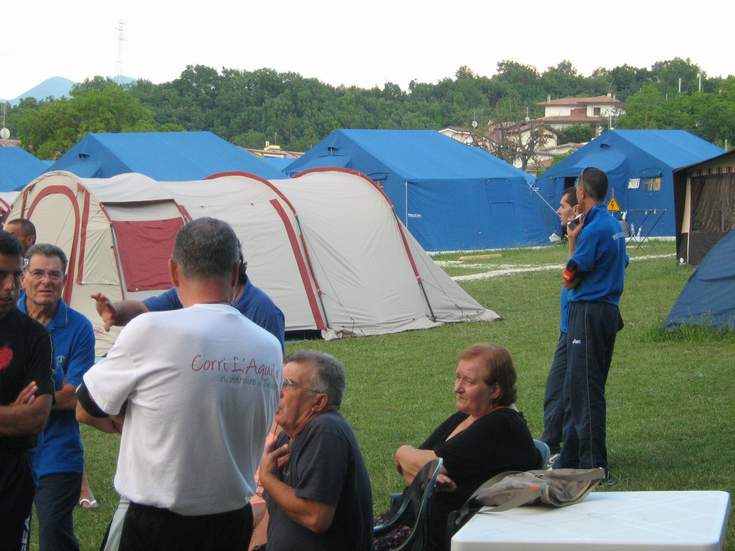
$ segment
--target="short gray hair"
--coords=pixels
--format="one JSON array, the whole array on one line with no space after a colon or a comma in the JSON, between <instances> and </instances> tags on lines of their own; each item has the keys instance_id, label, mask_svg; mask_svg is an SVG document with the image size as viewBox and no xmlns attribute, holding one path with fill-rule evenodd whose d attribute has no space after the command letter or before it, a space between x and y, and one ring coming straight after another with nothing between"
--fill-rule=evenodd
<instances>
[{"instance_id":1,"label":"short gray hair","mask_svg":"<svg viewBox=\"0 0 735 551\"><path fill-rule=\"evenodd\" d=\"M203 217L189 222L181 228L177 234L172 256L174 261L181 267L184 275L189 277L208 276L223 276L230 272L239 259L240 246L238 238L230 225L223 221L207 217Z\"/></svg>"},{"instance_id":2,"label":"short gray hair","mask_svg":"<svg viewBox=\"0 0 735 551\"><path fill-rule=\"evenodd\" d=\"M328 405L338 409L341 404L345 388L345 383L346 379L344 367L340 361L332 355L322 352L314 350L301 350L288 355L285 360L285 363L309 363L315 367L315 374L313 383L318 390L327 394L328 400Z\"/></svg>"},{"instance_id":3,"label":"short gray hair","mask_svg":"<svg viewBox=\"0 0 735 551\"><path fill-rule=\"evenodd\" d=\"M51 258L52 257L58 257L61 263L62 269L62 273L66 274L68 262L67 258L63 250L59 247L55 245L46 243L39 243L41 244L36 244L29 248L26 253L26 257L29 261L35 255L40 255Z\"/></svg>"}]
</instances>

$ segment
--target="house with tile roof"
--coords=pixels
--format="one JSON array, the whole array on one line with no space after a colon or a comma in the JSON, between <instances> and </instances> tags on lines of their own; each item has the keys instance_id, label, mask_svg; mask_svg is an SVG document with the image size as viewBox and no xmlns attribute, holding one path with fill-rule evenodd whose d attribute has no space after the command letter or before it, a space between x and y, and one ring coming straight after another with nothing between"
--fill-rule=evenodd
<instances>
[{"instance_id":1,"label":"house with tile roof","mask_svg":"<svg viewBox=\"0 0 735 551\"><path fill-rule=\"evenodd\" d=\"M544 107L544 117L538 119L548 126L557 130L562 130L577 125L589 125L596 129L596 135L601 132L604 126L613 127L617 117L625 113L624 104L613 95L609 94L604 96L582 97L570 97L553 99L549 96L545 102L541 102L537 104Z\"/></svg>"}]
</instances>

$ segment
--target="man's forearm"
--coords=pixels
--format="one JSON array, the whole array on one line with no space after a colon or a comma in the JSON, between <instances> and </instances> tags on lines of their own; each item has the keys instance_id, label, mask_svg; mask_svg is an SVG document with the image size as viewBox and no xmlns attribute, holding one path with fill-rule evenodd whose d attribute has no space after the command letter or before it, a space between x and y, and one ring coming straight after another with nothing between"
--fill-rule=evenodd
<instances>
[{"instance_id":1,"label":"man's forearm","mask_svg":"<svg viewBox=\"0 0 735 551\"><path fill-rule=\"evenodd\" d=\"M54 402L52 409L56 411L67 411L74 410L77 402L75 390L74 386L69 384L64 384L60 390L55 392L54 398Z\"/></svg>"},{"instance_id":2,"label":"man's forearm","mask_svg":"<svg viewBox=\"0 0 735 551\"><path fill-rule=\"evenodd\" d=\"M270 473L266 474L261 473L261 483L264 489L276 503L293 521L315 533L325 533L330 527L334 518L335 507L313 500L297 497L294 489L278 479Z\"/></svg>"},{"instance_id":3,"label":"man's forearm","mask_svg":"<svg viewBox=\"0 0 735 551\"><path fill-rule=\"evenodd\" d=\"M96 417L89 414L79 402L76 403L76 418L78 422L91 426L103 432L112 433L120 433L122 428L122 418L118 416Z\"/></svg>"},{"instance_id":4,"label":"man's forearm","mask_svg":"<svg viewBox=\"0 0 735 551\"><path fill-rule=\"evenodd\" d=\"M140 301L130 300L124 300L126 301L116 302L113 306L116 313L114 321L114 325L119 326L124 326L140 314L148 312L148 310L144 303Z\"/></svg>"},{"instance_id":5,"label":"man's forearm","mask_svg":"<svg viewBox=\"0 0 735 551\"><path fill-rule=\"evenodd\" d=\"M0 436L14 436L35 435L41 432L45 426L51 407L51 396L47 394L36 397L31 404L24 404L0 406Z\"/></svg>"}]
</instances>

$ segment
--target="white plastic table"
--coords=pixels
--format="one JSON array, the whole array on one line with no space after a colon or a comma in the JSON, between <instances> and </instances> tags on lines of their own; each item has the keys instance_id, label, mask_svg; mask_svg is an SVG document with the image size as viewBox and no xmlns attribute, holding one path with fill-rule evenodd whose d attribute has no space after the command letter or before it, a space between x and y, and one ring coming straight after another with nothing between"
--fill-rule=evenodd
<instances>
[{"instance_id":1,"label":"white plastic table","mask_svg":"<svg viewBox=\"0 0 735 551\"><path fill-rule=\"evenodd\" d=\"M648 492L593 492L581 503L564 508L551 508L539 506L526 506L499 513L480 512L455 534L451 543L451 551L519 551L523 550L566 551L614 550L635 551L668 550L683 551L718 550L723 548L730 507L730 495L725 491L654 491Z\"/></svg>"}]
</instances>

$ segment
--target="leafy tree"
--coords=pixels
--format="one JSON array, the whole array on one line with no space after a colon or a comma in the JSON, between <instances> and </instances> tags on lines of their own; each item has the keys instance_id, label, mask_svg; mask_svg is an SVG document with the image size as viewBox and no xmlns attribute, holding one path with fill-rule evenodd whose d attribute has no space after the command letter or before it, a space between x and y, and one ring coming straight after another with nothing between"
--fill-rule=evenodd
<instances>
[{"instance_id":1,"label":"leafy tree","mask_svg":"<svg viewBox=\"0 0 735 551\"><path fill-rule=\"evenodd\" d=\"M549 67L543 74L540 80L541 84L546 92L555 98L566 97L571 97L581 95L587 95L590 91L583 76L579 74L573 64L569 60L564 60L555 67Z\"/></svg>"},{"instance_id":2,"label":"leafy tree","mask_svg":"<svg viewBox=\"0 0 735 551\"><path fill-rule=\"evenodd\" d=\"M558 132L558 143L562 144L567 143L582 143L590 141L594 136L595 131L590 125L574 125Z\"/></svg>"},{"instance_id":3,"label":"leafy tree","mask_svg":"<svg viewBox=\"0 0 735 551\"><path fill-rule=\"evenodd\" d=\"M648 83L643 86L641 90L629 98L626 104L626 113L618 119L618 126L622 128L656 128L660 123L660 111L665 100L664 96L653 83Z\"/></svg>"},{"instance_id":4,"label":"leafy tree","mask_svg":"<svg viewBox=\"0 0 735 551\"><path fill-rule=\"evenodd\" d=\"M97 75L90 79L86 79L81 83L76 84L72 88L72 96L75 91L77 92L89 89L93 89L101 91L110 86L119 86L116 82L109 78Z\"/></svg>"},{"instance_id":5,"label":"leafy tree","mask_svg":"<svg viewBox=\"0 0 735 551\"><path fill-rule=\"evenodd\" d=\"M704 75L702 69L688 58L684 60L678 57L673 59L654 63L651 69L651 75L653 80L657 85L660 91L664 93L678 93L679 85L679 79L681 79L681 93L690 93L698 90L698 78L700 74Z\"/></svg>"},{"instance_id":6,"label":"leafy tree","mask_svg":"<svg viewBox=\"0 0 735 551\"><path fill-rule=\"evenodd\" d=\"M432 84L411 80L406 91L393 82L369 89L352 86L334 86L291 72L280 73L266 68L251 71L190 65L173 81L156 85L144 80L122 88L100 76L76 85L72 99L53 101L27 101L9 110L8 124L15 135L16 128L27 146L52 156L64 151L86 130L144 129L209 130L238 144L259 147L267 140L289 149L307 149L336 128L442 128L448 126L468 127L473 119L484 129L488 121L516 124L542 116L539 104L548 96L602 95L609 92L626 101L629 115L620 120L621 126L649 128L683 127L720 140L732 140L730 119L734 85L727 79L702 77L704 96L694 98L700 67L688 60L674 59L657 63L649 69L624 65L610 69L599 68L589 77L581 75L567 59L541 73L534 67L510 60L501 61L494 76L482 76L461 65L453 76ZM145 109L145 114L124 115L123 96ZM681 75L683 94L676 92ZM85 99L84 93L97 93ZM109 109L110 102L119 108Z\"/></svg>"},{"instance_id":7,"label":"leafy tree","mask_svg":"<svg viewBox=\"0 0 735 551\"><path fill-rule=\"evenodd\" d=\"M116 85L112 85L99 89L92 87L75 88L70 99L64 98L57 100L41 102L37 108L23 110L18 119L18 127L22 145L40 158L47 159L56 159L89 132L147 131L155 129L152 112L141 104L137 99Z\"/></svg>"}]
</instances>

